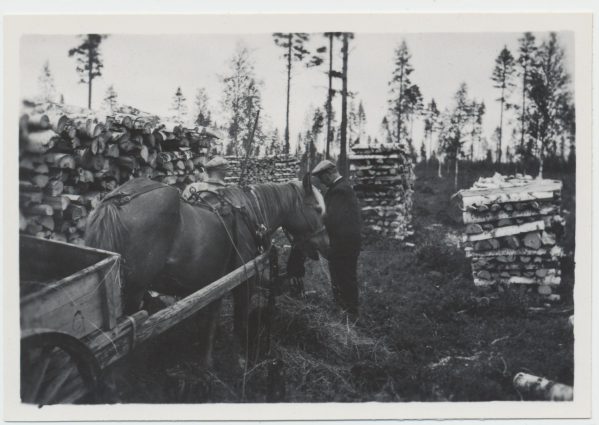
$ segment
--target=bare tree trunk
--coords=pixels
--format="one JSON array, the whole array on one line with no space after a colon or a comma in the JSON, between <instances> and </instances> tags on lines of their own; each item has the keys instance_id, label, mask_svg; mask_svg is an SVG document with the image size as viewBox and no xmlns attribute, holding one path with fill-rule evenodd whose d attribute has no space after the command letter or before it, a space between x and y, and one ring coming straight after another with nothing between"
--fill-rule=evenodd
<instances>
[{"instance_id":1,"label":"bare tree trunk","mask_svg":"<svg viewBox=\"0 0 599 425\"><path fill-rule=\"evenodd\" d=\"M289 154L290 148L289 125L289 120L290 98L290 82L291 78L292 56L292 51L291 47L293 34L291 32L289 36L288 61L288 68L287 89L287 93L286 116L285 142L285 154Z\"/></svg>"},{"instance_id":2,"label":"bare tree trunk","mask_svg":"<svg viewBox=\"0 0 599 425\"><path fill-rule=\"evenodd\" d=\"M93 49L90 48L88 58L89 59L88 64L89 69L88 74L88 109L91 109L92 93L92 71L93 59L92 57L93 53Z\"/></svg>"},{"instance_id":3,"label":"bare tree trunk","mask_svg":"<svg viewBox=\"0 0 599 425\"><path fill-rule=\"evenodd\" d=\"M333 35L331 32L329 35L329 73L328 75L329 79L329 83L327 101L327 134L326 149L325 158L330 160L330 145L332 141L331 125L332 117L332 82L333 60Z\"/></svg>"},{"instance_id":4,"label":"bare tree trunk","mask_svg":"<svg viewBox=\"0 0 599 425\"><path fill-rule=\"evenodd\" d=\"M403 85L403 67L402 65L402 70L400 78L400 90L398 102L398 144L401 143L401 134L402 112L402 107Z\"/></svg>"},{"instance_id":5,"label":"bare tree trunk","mask_svg":"<svg viewBox=\"0 0 599 425\"><path fill-rule=\"evenodd\" d=\"M440 158L441 158L439 155L438 168L438 177L441 178L442 178L442 163Z\"/></svg>"},{"instance_id":6,"label":"bare tree trunk","mask_svg":"<svg viewBox=\"0 0 599 425\"><path fill-rule=\"evenodd\" d=\"M458 185L458 167L459 161L456 155L455 166L455 175L454 186L457 191Z\"/></svg>"},{"instance_id":7,"label":"bare tree trunk","mask_svg":"<svg viewBox=\"0 0 599 425\"><path fill-rule=\"evenodd\" d=\"M342 77L342 107L341 130L340 150L339 161L338 160L340 174L347 178L348 177L347 156L347 79L348 57L348 33L343 33L343 54Z\"/></svg>"},{"instance_id":8,"label":"bare tree trunk","mask_svg":"<svg viewBox=\"0 0 599 425\"><path fill-rule=\"evenodd\" d=\"M541 179L543 178L543 173L544 155L544 145L542 141L541 140L540 155L540 164L538 178Z\"/></svg>"},{"instance_id":9,"label":"bare tree trunk","mask_svg":"<svg viewBox=\"0 0 599 425\"><path fill-rule=\"evenodd\" d=\"M502 120L503 116L504 94L504 89L502 86L501 103L500 119L499 136L497 155L497 163L501 165L502 143Z\"/></svg>"}]
</instances>

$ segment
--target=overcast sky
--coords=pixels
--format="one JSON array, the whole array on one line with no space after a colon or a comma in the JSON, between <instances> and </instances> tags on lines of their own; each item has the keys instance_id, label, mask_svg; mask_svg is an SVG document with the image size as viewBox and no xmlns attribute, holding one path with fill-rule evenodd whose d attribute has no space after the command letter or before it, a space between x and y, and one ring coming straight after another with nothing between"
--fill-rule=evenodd
<instances>
[{"instance_id":1,"label":"overcast sky","mask_svg":"<svg viewBox=\"0 0 599 425\"><path fill-rule=\"evenodd\" d=\"M204 87L209 95L214 116L219 116L222 87L218 76L228 73L228 61L234 53L237 42L245 43L253 52L257 77L263 80L263 116L268 127L277 128L282 136L285 128L286 71L281 49L275 45L271 34L244 35L112 35L102 42L101 51L104 62L103 75L93 81L92 109L100 108L108 85L114 85L120 103L163 116L169 116L173 96L179 86L186 97L189 110L193 113L193 99L198 88ZM380 124L388 109L389 89L388 83L392 76L394 49L405 39L412 56L411 82L419 85L426 105L433 97L441 111L449 105L461 82L467 82L470 97L485 102L487 108L483 121L483 137L490 138L499 121L499 91L493 88L491 77L495 59L505 45L516 57L520 33L425 33L421 34L356 34L350 45L348 89L356 94L356 103L363 102L367 120L366 134L380 138ZM87 86L78 82L75 59L68 57L68 50L81 42L76 36L32 36L21 38L20 89L23 98L34 98L39 91L38 80L44 63L48 60L55 79L57 92L64 95L65 103L87 107ZM296 64L291 89L290 131L293 147L298 133L306 129L306 118L315 107L325 105L327 78L325 71L327 63L319 68L308 69ZM574 35L563 31L557 38L566 51L567 66L573 76ZM418 120L414 125L414 137L416 148L420 147L424 125ZM328 42L322 35L314 34L308 45L313 51ZM340 42L336 41L335 69L341 70ZM504 134L510 134L509 113L504 119ZM548 33L535 33L538 44L547 37ZM340 113L342 100L337 96L334 108ZM520 95L516 91L514 101Z\"/></svg>"}]
</instances>

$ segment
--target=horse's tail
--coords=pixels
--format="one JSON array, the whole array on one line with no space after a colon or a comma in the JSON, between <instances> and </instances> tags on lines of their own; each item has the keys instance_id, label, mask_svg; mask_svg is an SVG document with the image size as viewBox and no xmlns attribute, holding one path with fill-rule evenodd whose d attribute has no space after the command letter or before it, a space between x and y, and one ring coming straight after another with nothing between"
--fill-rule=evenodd
<instances>
[{"instance_id":1,"label":"horse's tail","mask_svg":"<svg viewBox=\"0 0 599 425\"><path fill-rule=\"evenodd\" d=\"M101 202L91 213L87 221L87 228L85 234L85 242L87 246L114 252L119 252L120 246L122 241L123 231L127 230L121 218L117 207L113 201L109 199Z\"/></svg>"}]
</instances>

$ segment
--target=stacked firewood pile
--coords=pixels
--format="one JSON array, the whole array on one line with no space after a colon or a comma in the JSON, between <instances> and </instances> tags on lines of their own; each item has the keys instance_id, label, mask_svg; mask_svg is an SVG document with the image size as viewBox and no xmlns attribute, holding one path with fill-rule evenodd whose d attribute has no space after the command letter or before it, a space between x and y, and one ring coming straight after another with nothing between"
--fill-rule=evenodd
<instances>
[{"instance_id":1,"label":"stacked firewood pile","mask_svg":"<svg viewBox=\"0 0 599 425\"><path fill-rule=\"evenodd\" d=\"M474 281L475 285L513 284L536 285L539 293L550 296L552 289L561 282L560 259L563 255L563 250L559 245L564 229L564 221L560 214L562 182L552 180L534 180L530 177L518 174L514 177L507 177L497 174L491 178L482 178L470 189L459 192L463 205L463 219L466 226L462 239L467 257L471 258Z\"/></svg>"},{"instance_id":2,"label":"stacked firewood pile","mask_svg":"<svg viewBox=\"0 0 599 425\"><path fill-rule=\"evenodd\" d=\"M299 166L299 161L295 156L287 155L273 155L275 156L255 157L249 158L246 168L242 184L273 183L281 183L296 179L298 178ZM238 184L245 159L244 157L230 156L225 157L228 161L231 167L226 178L226 182L232 184Z\"/></svg>"},{"instance_id":3,"label":"stacked firewood pile","mask_svg":"<svg viewBox=\"0 0 599 425\"><path fill-rule=\"evenodd\" d=\"M35 105L26 103L20 120L19 151L20 230L26 233L39 237L82 244L88 214L106 194L130 179L144 176L182 189L188 184L199 180L206 153L212 138L219 135L203 127L190 128L128 107L122 107L108 116L91 110L64 105L52 104Z\"/></svg>"},{"instance_id":4,"label":"stacked firewood pile","mask_svg":"<svg viewBox=\"0 0 599 425\"><path fill-rule=\"evenodd\" d=\"M364 224L364 231L366 235L379 236L402 240L413 233L410 223L412 216L412 197L415 179L412 162L404 147L397 144L391 145L369 146L356 145L352 148L353 153L350 157L350 171L352 184L361 204Z\"/></svg>"}]
</instances>

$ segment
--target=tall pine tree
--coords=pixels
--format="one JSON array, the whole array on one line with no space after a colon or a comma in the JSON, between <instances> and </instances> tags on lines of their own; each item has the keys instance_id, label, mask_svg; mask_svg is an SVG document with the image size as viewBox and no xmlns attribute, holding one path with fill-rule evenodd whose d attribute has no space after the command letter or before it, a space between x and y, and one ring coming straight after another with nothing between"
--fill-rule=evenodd
<instances>
[{"instance_id":1,"label":"tall pine tree","mask_svg":"<svg viewBox=\"0 0 599 425\"><path fill-rule=\"evenodd\" d=\"M88 108L91 109L92 101L92 83L94 79L101 76L101 71L103 67L103 63L100 52L100 45L103 39L107 37L106 35L92 34L81 36L84 40L82 44L68 51L69 57L75 57L77 61L78 65L76 69L80 77L80 83L88 85Z\"/></svg>"},{"instance_id":2,"label":"tall pine tree","mask_svg":"<svg viewBox=\"0 0 599 425\"><path fill-rule=\"evenodd\" d=\"M494 87L501 90L501 96L498 100L501 106L500 113L499 136L497 151L497 163L501 163L502 144L503 124L503 114L505 109L509 107L509 103L507 103L506 98L514 84L512 82L515 70L515 62L513 57L507 47L504 47L495 61L496 65L493 71L491 79L495 82Z\"/></svg>"},{"instance_id":3,"label":"tall pine tree","mask_svg":"<svg viewBox=\"0 0 599 425\"><path fill-rule=\"evenodd\" d=\"M49 102L55 102L56 98L56 91L54 82L54 78L50 69L49 65L49 61L46 61L43 67L42 72L39 78L40 94L40 101L44 103Z\"/></svg>"},{"instance_id":4,"label":"tall pine tree","mask_svg":"<svg viewBox=\"0 0 599 425\"><path fill-rule=\"evenodd\" d=\"M308 57L310 53L304 46L309 40L309 34L305 33L274 33L273 37L276 45L286 50L283 56L286 60L287 78L287 91L286 114L285 145L285 153L288 154L290 150L289 133L290 96L290 92L293 62L301 62Z\"/></svg>"},{"instance_id":5,"label":"tall pine tree","mask_svg":"<svg viewBox=\"0 0 599 425\"><path fill-rule=\"evenodd\" d=\"M176 92L173 98L173 102L171 108L173 112L172 119L180 123L182 123L187 117L187 110L186 99L183 94L180 87L178 87Z\"/></svg>"}]
</instances>

